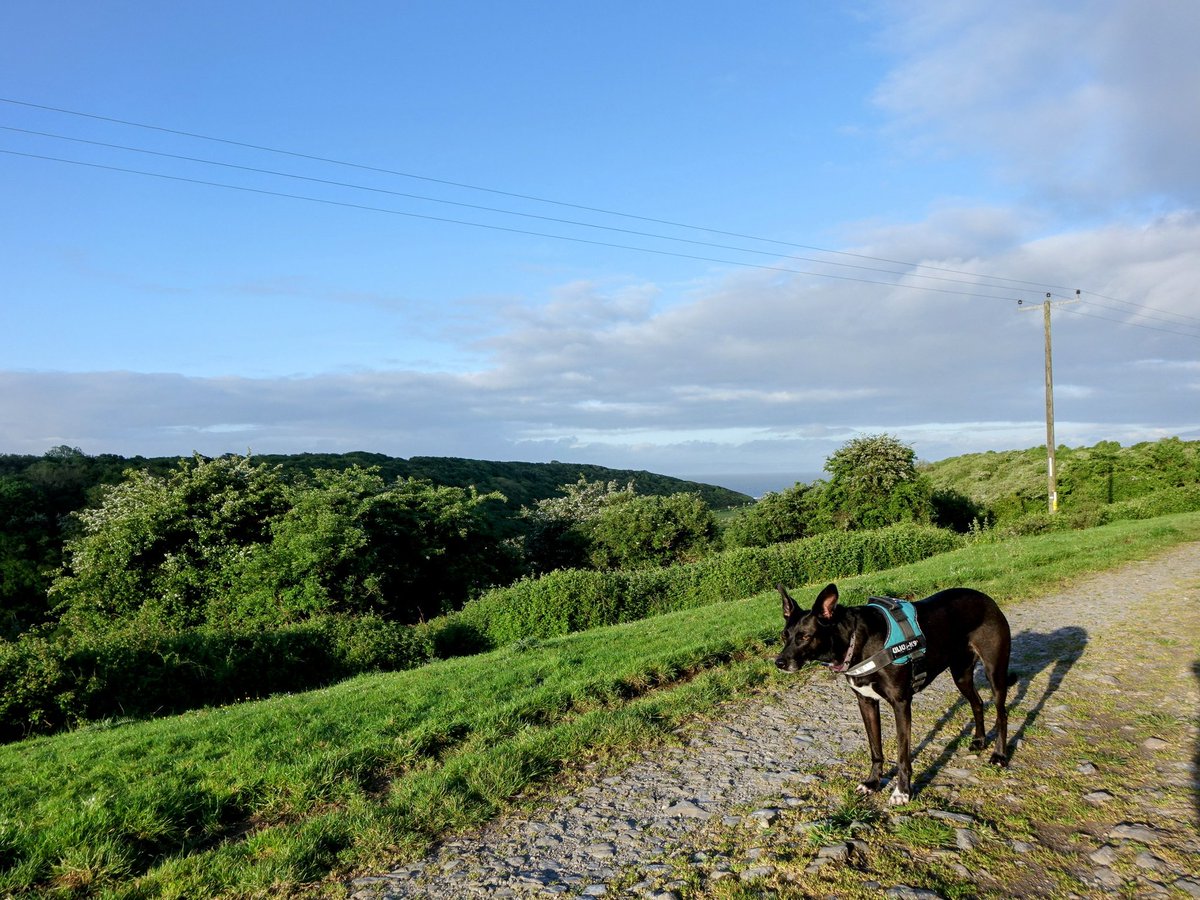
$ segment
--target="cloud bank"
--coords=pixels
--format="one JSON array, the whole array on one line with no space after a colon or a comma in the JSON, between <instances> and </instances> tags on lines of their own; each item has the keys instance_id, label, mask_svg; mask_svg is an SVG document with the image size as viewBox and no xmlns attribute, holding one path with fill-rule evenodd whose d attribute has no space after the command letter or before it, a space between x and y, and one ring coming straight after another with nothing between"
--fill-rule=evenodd
<instances>
[{"instance_id":1,"label":"cloud bank","mask_svg":"<svg viewBox=\"0 0 1200 900\"><path fill-rule=\"evenodd\" d=\"M541 460L557 458L680 472L815 471L835 447L856 434L886 430L913 442L922 457L1042 443L1042 316L1019 312L1014 297L1038 294L956 282L953 287L983 296L945 296L929 291L750 272L730 277L690 302L653 311L647 286L614 291L576 282L540 308L528 307L506 329L478 342L488 364L473 372L370 371L272 379L188 377L165 373L0 372L0 415L11 451L39 453L56 444L138 453L347 451L366 448L397 454ZM1003 271L1039 280L1054 272L1070 285L1104 261L1104 292L1142 298L1154 311L1093 297L1054 312L1059 441L1144 440L1172 433L1199 436L1200 376L1193 361L1200 320L1188 319L1200 228L1193 217L1173 217L1142 228L1108 228L1029 241L999 256L927 260L941 269ZM915 227L935 247L945 237L928 221Z\"/></svg>"}]
</instances>

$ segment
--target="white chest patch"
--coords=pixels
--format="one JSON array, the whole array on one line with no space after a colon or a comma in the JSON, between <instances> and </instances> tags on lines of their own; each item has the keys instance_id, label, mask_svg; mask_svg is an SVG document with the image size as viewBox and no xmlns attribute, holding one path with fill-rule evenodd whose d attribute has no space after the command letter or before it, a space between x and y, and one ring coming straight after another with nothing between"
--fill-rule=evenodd
<instances>
[{"instance_id":1,"label":"white chest patch","mask_svg":"<svg viewBox=\"0 0 1200 900\"><path fill-rule=\"evenodd\" d=\"M857 685L850 681L850 686L861 695L877 701L884 701L884 698L878 694L870 683L863 685Z\"/></svg>"}]
</instances>

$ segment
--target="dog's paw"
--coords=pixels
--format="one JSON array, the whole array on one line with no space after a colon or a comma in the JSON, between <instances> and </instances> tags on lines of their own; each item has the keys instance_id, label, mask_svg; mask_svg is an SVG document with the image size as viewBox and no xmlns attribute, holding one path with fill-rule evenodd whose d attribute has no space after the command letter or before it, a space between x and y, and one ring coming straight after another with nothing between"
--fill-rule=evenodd
<instances>
[{"instance_id":1,"label":"dog's paw","mask_svg":"<svg viewBox=\"0 0 1200 900\"><path fill-rule=\"evenodd\" d=\"M866 781L857 785L855 789L858 794L867 795L875 793L879 790L880 786L878 781Z\"/></svg>"},{"instance_id":2,"label":"dog's paw","mask_svg":"<svg viewBox=\"0 0 1200 900\"><path fill-rule=\"evenodd\" d=\"M888 806L898 806L906 804L910 801L911 797L909 793L901 790L898 785L893 790L888 800Z\"/></svg>"},{"instance_id":3,"label":"dog's paw","mask_svg":"<svg viewBox=\"0 0 1200 900\"><path fill-rule=\"evenodd\" d=\"M1006 755L999 752L994 752L990 759L990 763L999 767L1008 767L1008 758Z\"/></svg>"},{"instance_id":4,"label":"dog's paw","mask_svg":"<svg viewBox=\"0 0 1200 900\"><path fill-rule=\"evenodd\" d=\"M976 738L970 744L968 749L972 752L978 752L984 749L985 743L984 739Z\"/></svg>"}]
</instances>

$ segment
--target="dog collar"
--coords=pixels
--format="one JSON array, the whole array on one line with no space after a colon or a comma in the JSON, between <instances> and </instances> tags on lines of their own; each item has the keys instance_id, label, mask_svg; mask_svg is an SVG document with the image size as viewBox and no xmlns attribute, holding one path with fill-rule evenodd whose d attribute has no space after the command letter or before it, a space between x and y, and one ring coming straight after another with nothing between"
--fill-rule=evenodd
<instances>
[{"instance_id":1,"label":"dog collar","mask_svg":"<svg viewBox=\"0 0 1200 900\"><path fill-rule=\"evenodd\" d=\"M830 670L836 673L846 673L850 666L854 655L858 648L858 634L857 629L852 636L849 644L841 662L837 663L830 662L825 664Z\"/></svg>"}]
</instances>

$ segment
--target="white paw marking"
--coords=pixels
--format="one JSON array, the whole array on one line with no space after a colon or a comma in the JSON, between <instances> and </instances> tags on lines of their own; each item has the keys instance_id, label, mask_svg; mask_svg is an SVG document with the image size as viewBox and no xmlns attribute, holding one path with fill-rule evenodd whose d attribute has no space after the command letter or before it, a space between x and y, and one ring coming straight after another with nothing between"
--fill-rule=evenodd
<instances>
[{"instance_id":1,"label":"white paw marking","mask_svg":"<svg viewBox=\"0 0 1200 900\"><path fill-rule=\"evenodd\" d=\"M893 791L888 801L889 806L897 806L907 804L911 799L909 793L901 791L898 786Z\"/></svg>"},{"instance_id":2,"label":"white paw marking","mask_svg":"<svg viewBox=\"0 0 1200 900\"><path fill-rule=\"evenodd\" d=\"M872 793L872 789L864 783L857 784L856 791L857 793L865 795Z\"/></svg>"}]
</instances>

